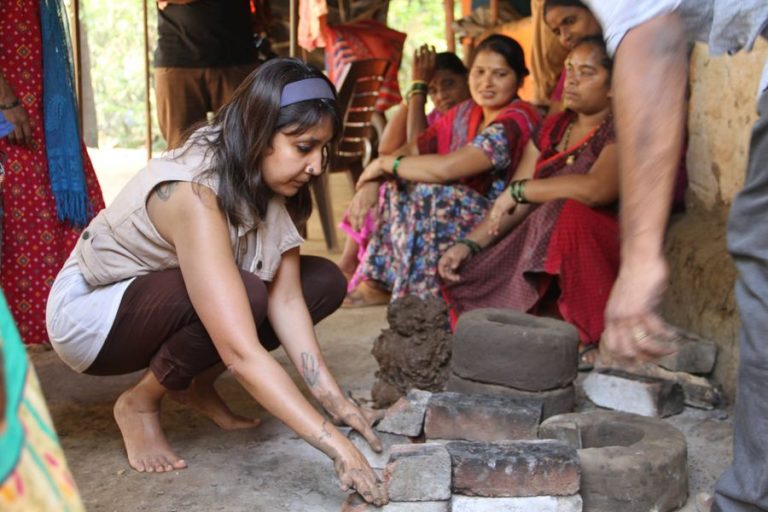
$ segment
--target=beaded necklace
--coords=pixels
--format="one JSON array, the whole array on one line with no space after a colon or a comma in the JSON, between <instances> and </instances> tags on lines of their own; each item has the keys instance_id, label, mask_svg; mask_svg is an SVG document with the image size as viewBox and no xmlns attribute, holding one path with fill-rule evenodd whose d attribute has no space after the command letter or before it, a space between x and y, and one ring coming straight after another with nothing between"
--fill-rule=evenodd
<instances>
[{"instance_id":1,"label":"beaded necklace","mask_svg":"<svg viewBox=\"0 0 768 512\"><path fill-rule=\"evenodd\" d=\"M593 129L580 145L571 152L571 154L566 157L566 165L572 165L581 151L585 148L587 144L607 121L611 116L610 112L609 114L605 116L599 125ZM569 144L571 132L576 120L575 117L567 126L561 140L561 151L565 151L569 148Z\"/></svg>"}]
</instances>

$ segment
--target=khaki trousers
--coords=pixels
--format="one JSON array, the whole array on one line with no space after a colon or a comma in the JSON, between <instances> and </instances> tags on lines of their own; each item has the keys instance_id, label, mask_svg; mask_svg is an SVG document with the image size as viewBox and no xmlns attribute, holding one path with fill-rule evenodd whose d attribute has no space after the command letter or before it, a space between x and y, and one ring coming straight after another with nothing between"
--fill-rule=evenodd
<instances>
[{"instance_id":1,"label":"khaki trousers","mask_svg":"<svg viewBox=\"0 0 768 512\"><path fill-rule=\"evenodd\" d=\"M238 66L217 68L177 68L161 67L155 69L155 89L158 120L161 132L169 149L179 148L184 139L185 132L195 124L205 120L208 112L215 112L228 101L241 82L257 67L257 63Z\"/></svg>"}]
</instances>

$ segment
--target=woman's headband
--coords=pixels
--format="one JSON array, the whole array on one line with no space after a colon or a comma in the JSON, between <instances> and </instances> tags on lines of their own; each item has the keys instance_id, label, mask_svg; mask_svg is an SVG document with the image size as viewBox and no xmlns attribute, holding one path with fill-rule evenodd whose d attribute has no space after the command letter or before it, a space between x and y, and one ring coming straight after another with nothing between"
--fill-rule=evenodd
<instances>
[{"instance_id":1,"label":"woman's headband","mask_svg":"<svg viewBox=\"0 0 768 512\"><path fill-rule=\"evenodd\" d=\"M281 96L280 108L299 102L316 99L335 99L334 93L326 80L321 78L309 78L290 83L284 86Z\"/></svg>"}]
</instances>

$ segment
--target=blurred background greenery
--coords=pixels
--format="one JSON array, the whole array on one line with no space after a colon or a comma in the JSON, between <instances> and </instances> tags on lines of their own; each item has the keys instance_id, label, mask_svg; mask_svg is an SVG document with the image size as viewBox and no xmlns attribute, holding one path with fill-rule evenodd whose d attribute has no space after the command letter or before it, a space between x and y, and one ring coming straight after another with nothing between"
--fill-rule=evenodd
<instances>
[{"instance_id":1,"label":"blurred background greenery","mask_svg":"<svg viewBox=\"0 0 768 512\"><path fill-rule=\"evenodd\" d=\"M91 80L95 105L99 146L104 149L113 148L139 148L145 146L146 134L144 68L143 51L143 0L125 0L121 2L105 2L101 0L81 0L80 5L81 26L89 48ZM437 51L445 51L447 45L445 39L443 5L442 0L390 0L387 25L408 35L399 74L401 86L404 90L410 80L412 55L414 50L423 43L434 45ZM150 52L153 52L156 39L156 11L154 1L149 1L149 30ZM165 149L165 143L159 133L153 107L153 151L159 151ZM154 103L154 91L151 96Z\"/></svg>"}]
</instances>

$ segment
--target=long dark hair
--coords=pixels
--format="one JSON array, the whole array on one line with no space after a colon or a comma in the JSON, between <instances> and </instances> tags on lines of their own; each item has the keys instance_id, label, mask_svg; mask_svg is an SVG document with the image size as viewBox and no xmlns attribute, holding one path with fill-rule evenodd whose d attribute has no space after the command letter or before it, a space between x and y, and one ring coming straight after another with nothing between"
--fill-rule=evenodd
<instances>
[{"instance_id":1,"label":"long dark hair","mask_svg":"<svg viewBox=\"0 0 768 512\"><path fill-rule=\"evenodd\" d=\"M280 107L282 90L287 84L309 78L323 78L334 92L334 86L318 69L298 59L280 58L267 61L247 77L236 90L229 102L213 116L210 132L197 132L190 135L188 146L204 146L210 159L210 165L201 177L219 178L217 204L227 215L231 224L237 226L244 224L244 207L256 220L265 218L268 205L275 193L263 182L261 166L265 154L270 148L275 134L281 131L290 136L304 133L325 119L330 119L333 127L333 137L329 147L324 148L323 171L327 168L330 153L340 137L342 121L337 101L328 99L312 99ZM302 226L312 212L310 187L306 186L300 189L296 195L286 199L286 205L295 223Z\"/></svg>"},{"instance_id":2,"label":"long dark hair","mask_svg":"<svg viewBox=\"0 0 768 512\"><path fill-rule=\"evenodd\" d=\"M473 64L477 55L485 51L490 51L503 56L509 67L516 72L518 82L518 87L522 85L524 77L528 75L529 71L526 66L523 48L515 39L501 34L493 34L482 40L478 46L473 50L471 62Z\"/></svg>"}]
</instances>

